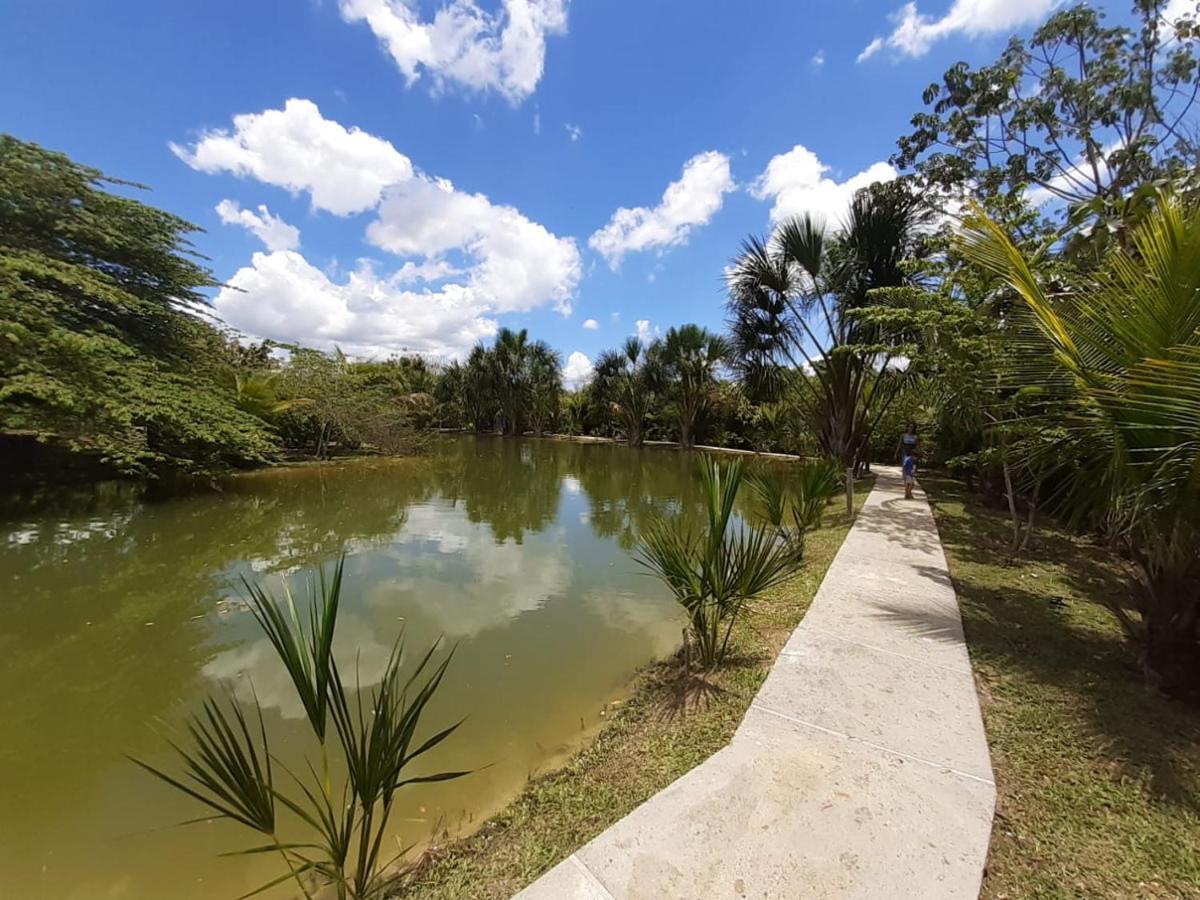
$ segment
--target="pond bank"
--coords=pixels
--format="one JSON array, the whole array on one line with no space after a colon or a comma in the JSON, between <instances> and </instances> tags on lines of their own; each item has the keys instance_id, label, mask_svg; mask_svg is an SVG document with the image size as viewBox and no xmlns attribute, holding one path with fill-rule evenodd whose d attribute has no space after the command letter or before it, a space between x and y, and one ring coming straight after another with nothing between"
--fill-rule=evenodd
<instances>
[{"instance_id":1,"label":"pond bank","mask_svg":"<svg viewBox=\"0 0 1200 900\"><path fill-rule=\"evenodd\" d=\"M812 606L784 648L729 745L583 847L520 894L518 900L598 900L604 898L770 897L774 898L895 896L972 900L978 895L991 828L995 793L989 754L955 597L934 520L922 493L907 501L898 468L880 468L876 484L824 580Z\"/></svg>"},{"instance_id":2,"label":"pond bank","mask_svg":"<svg viewBox=\"0 0 1200 900\"><path fill-rule=\"evenodd\" d=\"M806 565L800 574L756 603L735 631L735 663L717 676L718 690L701 703L682 711L674 665L669 662L653 663L638 674L630 700L617 710L595 741L571 759L562 769L532 779L515 801L470 836L427 851L402 896L424 898L508 898L624 815L727 744L796 625L801 621L851 525L838 500L827 509L822 526L808 535ZM860 506L869 492L871 479L859 483L856 494Z\"/></svg>"}]
</instances>

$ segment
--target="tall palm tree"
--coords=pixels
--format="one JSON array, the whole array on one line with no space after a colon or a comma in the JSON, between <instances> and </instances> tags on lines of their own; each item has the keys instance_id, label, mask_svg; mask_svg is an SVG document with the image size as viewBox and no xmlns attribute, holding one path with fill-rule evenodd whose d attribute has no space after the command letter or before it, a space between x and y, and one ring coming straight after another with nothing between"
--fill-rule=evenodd
<instances>
[{"instance_id":1,"label":"tall palm tree","mask_svg":"<svg viewBox=\"0 0 1200 900\"><path fill-rule=\"evenodd\" d=\"M636 337L630 337L620 350L611 350L600 354L595 363L592 389L609 407L622 424L629 447L640 447L644 440L644 426L658 379L655 361Z\"/></svg>"},{"instance_id":2,"label":"tall palm tree","mask_svg":"<svg viewBox=\"0 0 1200 900\"><path fill-rule=\"evenodd\" d=\"M496 425L498 410L496 375L489 350L479 343L471 351L464 369L462 381L463 394L462 399L467 418L477 432L492 430Z\"/></svg>"},{"instance_id":3,"label":"tall palm tree","mask_svg":"<svg viewBox=\"0 0 1200 900\"><path fill-rule=\"evenodd\" d=\"M698 422L711 406L715 394L717 369L729 356L730 346L726 339L695 324L688 324L669 329L664 339L654 342L649 353L656 359L663 392L667 398L678 427L681 447L688 450L694 445L695 429Z\"/></svg>"},{"instance_id":4,"label":"tall palm tree","mask_svg":"<svg viewBox=\"0 0 1200 900\"><path fill-rule=\"evenodd\" d=\"M906 185L874 185L856 194L840 231L827 236L824 222L808 212L783 222L770 238L748 237L727 279L733 364L753 393L770 398L791 391L798 392L821 452L840 461L846 472L847 510L852 513L852 476L867 450L871 436L908 376L893 365L894 360L879 344L878 328L855 312L876 304L875 289L904 286L909 280L903 262L919 252L923 238L922 225L928 214Z\"/></svg>"},{"instance_id":5,"label":"tall palm tree","mask_svg":"<svg viewBox=\"0 0 1200 900\"><path fill-rule=\"evenodd\" d=\"M1070 458L1073 464L1061 505L1081 523L1101 526L1133 559L1141 572L1136 623L1124 609L1113 609L1130 635L1142 642L1144 664L1150 680L1176 695L1200 703L1200 477L1200 205L1160 195L1152 213L1132 231L1126 246L1111 254L1083 284L1049 295L1031 263L999 226L982 216L972 220L962 243L969 259L1002 277L1022 299L1035 324L1035 339L1014 349L1027 364L1018 369L1019 378L1067 402L1066 439L1050 449L1056 459Z\"/></svg>"},{"instance_id":6,"label":"tall palm tree","mask_svg":"<svg viewBox=\"0 0 1200 900\"><path fill-rule=\"evenodd\" d=\"M524 430L527 395L528 368L532 349L526 328L516 332L508 328L501 328L497 335L491 353L491 357L501 417L502 429L505 435L520 435Z\"/></svg>"},{"instance_id":7,"label":"tall palm tree","mask_svg":"<svg viewBox=\"0 0 1200 900\"><path fill-rule=\"evenodd\" d=\"M527 406L529 423L536 436L541 436L558 415L563 386L560 354L543 341L538 341L530 346L526 380Z\"/></svg>"}]
</instances>

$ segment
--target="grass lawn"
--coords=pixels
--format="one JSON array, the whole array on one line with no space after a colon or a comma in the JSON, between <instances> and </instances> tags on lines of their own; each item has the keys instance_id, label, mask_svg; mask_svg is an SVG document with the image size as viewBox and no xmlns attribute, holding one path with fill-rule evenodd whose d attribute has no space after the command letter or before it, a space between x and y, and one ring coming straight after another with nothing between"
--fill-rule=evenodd
<instances>
[{"instance_id":1,"label":"grass lawn","mask_svg":"<svg viewBox=\"0 0 1200 900\"><path fill-rule=\"evenodd\" d=\"M1200 714L1144 688L1136 657L1104 603L1129 597L1128 572L1108 551L1050 527L1041 528L1015 563L1007 561L1008 521L1003 513L985 509L954 480L926 473L921 482L930 495L958 595L997 780L997 811L982 896L990 898L1045 897L1200 898Z\"/></svg>"},{"instance_id":2,"label":"grass lawn","mask_svg":"<svg viewBox=\"0 0 1200 900\"><path fill-rule=\"evenodd\" d=\"M829 505L822 526L807 535L805 567L797 576L755 602L734 633L733 662L714 679L721 690L680 714L675 665L666 662L650 665L639 675L630 699L621 706L594 743L574 756L561 770L534 778L519 797L472 835L426 853L401 893L406 898L508 898L641 803L727 744L783 645L804 615L850 526L841 496ZM860 507L869 492L869 480L856 485L856 502Z\"/></svg>"}]
</instances>

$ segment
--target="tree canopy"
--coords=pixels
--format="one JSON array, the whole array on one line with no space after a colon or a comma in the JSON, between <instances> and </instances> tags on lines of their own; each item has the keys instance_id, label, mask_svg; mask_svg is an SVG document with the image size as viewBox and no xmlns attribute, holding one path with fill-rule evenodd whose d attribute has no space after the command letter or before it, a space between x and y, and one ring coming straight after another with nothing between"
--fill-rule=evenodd
<instances>
[{"instance_id":1,"label":"tree canopy","mask_svg":"<svg viewBox=\"0 0 1200 900\"><path fill-rule=\"evenodd\" d=\"M0 432L8 439L32 439L94 454L120 472L149 473L171 468L191 471L261 462L273 450L262 421L240 409L218 381L228 339L203 318L203 289L215 283L189 243L195 225L109 189L137 187L10 136L0 136Z\"/></svg>"}]
</instances>

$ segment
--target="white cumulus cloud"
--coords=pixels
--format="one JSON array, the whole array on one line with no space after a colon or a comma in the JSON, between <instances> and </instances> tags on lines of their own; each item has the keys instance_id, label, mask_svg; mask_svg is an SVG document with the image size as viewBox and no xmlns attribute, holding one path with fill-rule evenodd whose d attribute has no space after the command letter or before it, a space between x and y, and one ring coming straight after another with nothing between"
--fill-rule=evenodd
<instances>
[{"instance_id":1,"label":"white cumulus cloud","mask_svg":"<svg viewBox=\"0 0 1200 900\"><path fill-rule=\"evenodd\" d=\"M313 209L345 216L375 207L385 186L413 177L413 164L387 141L355 128L347 129L337 122L323 117L317 105L308 99L288 99L283 108L233 116L233 130L207 130L190 149L171 143L171 150L193 169L213 174L223 171L287 189L293 194L308 191Z\"/></svg>"},{"instance_id":2,"label":"white cumulus cloud","mask_svg":"<svg viewBox=\"0 0 1200 900\"><path fill-rule=\"evenodd\" d=\"M598 330L599 324L595 318L587 318L582 324L582 328L585 330L589 330L593 331Z\"/></svg>"},{"instance_id":3,"label":"white cumulus cloud","mask_svg":"<svg viewBox=\"0 0 1200 900\"><path fill-rule=\"evenodd\" d=\"M238 270L214 299L214 308L230 324L248 334L328 349L336 345L352 355L379 356L405 351L425 353L441 357L460 357L467 347L497 332L496 322L486 317L483 309L465 286L449 284L438 290L412 289L409 273L403 270L390 276L379 276L369 264L363 263L342 282L334 281L295 251L255 253L249 265Z\"/></svg>"},{"instance_id":4,"label":"white cumulus cloud","mask_svg":"<svg viewBox=\"0 0 1200 900\"><path fill-rule=\"evenodd\" d=\"M514 207L492 204L485 195L460 192L447 180L419 176L389 188L378 210L378 218L366 229L369 242L398 255L436 257L451 251L460 251L472 259L466 286L477 302L496 312L527 311L550 301L562 312L569 312L571 297L581 275L581 260L573 239L557 237L543 226L526 218Z\"/></svg>"},{"instance_id":5,"label":"white cumulus cloud","mask_svg":"<svg viewBox=\"0 0 1200 900\"><path fill-rule=\"evenodd\" d=\"M581 258L574 239L559 237L512 206L493 203L484 194L461 191L448 181L419 171L386 140L323 118L310 101L292 100L281 109L235 118L232 132L209 132L190 151L176 150L188 162L205 171L233 171L295 192L307 190L314 208L338 214L375 209L376 215L366 228L366 240L399 259L391 272L364 260L343 282L325 274L297 252L285 225L261 206L257 215L228 201L219 207L222 216L255 230L274 252L255 254L250 264L238 270L213 303L228 323L250 335L323 347L339 344L350 352L374 355L405 350L460 357L479 339L497 331L496 315L529 311L549 304L566 315L581 276ZM318 137L308 158L298 151L296 117L310 134ZM319 166L321 158L332 165L328 179Z\"/></svg>"},{"instance_id":6,"label":"white cumulus cloud","mask_svg":"<svg viewBox=\"0 0 1200 900\"><path fill-rule=\"evenodd\" d=\"M973 37L999 33L1008 33L1020 27L1038 22L1059 4L1059 0L953 0L949 10L938 19L919 12L916 2L908 2L890 17L894 27L887 37L875 37L858 56L859 63L870 58L886 47L903 56L918 57L925 55L934 43L957 34Z\"/></svg>"},{"instance_id":7,"label":"white cumulus cloud","mask_svg":"<svg viewBox=\"0 0 1200 900\"><path fill-rule=\"evenodd\" d=\"M565 34L567 23L567 0L504 0L497 12L489 13L471 0L452 0L440 8L430 20L423 20L417 0L340 0L339 9L346 22L365 22L392 58L410 86L427 72L435 91L442 91L451 83L477 92L496 91L515 104L533 93L543 74L547 35Z\"/></svg>"},{"instance_id":8,"label":"white cumulus cloud","mask_svg":"<svg viewBox=\"0 0 1200 900\"><path fill-rule=\"evenodd\" d=\"M591 359L581 351L574 351L569 356L563 370L563 377L564 383L569 389L574 390L587 384L593 376L593 365Z\"/></svg>"},{"instance_id":9,"label":"white cumulus cloud","mask_svg":"<svg viewBox=\"0 0 1200 900\"><path fill-rule=\"evenodd\" d=\"M653 335L660 333L660 329L656 326L652 326L649 320L643 319L635 320L635 335L641 343L648 343Z\"/></svg>"},{"instance_id":10,"label":"white cumulus cloud","mask_svg":"<svg viewBox=\"0 0 1200 900\"><path fill-rule=\"evenodd\" d=\"M569 139L573 143L579 142L583 134L583 130L580 126L568 123L565 126Z\"/></svg>"},{"instance_id":11,"label":"white cumulus cloud","mask_svg":"<svg viewBox=\"0 0 1200 900\"><path fill-rule=\"evenodd\" d=\"M298 229L270 213L266 205L259 205L257 213L248 209L242 209L236 201L224 198L215 208L222 222L226 224L237 225L246 228L262 241L269 251L293 250L299 247L300 234Z\"/></svg>"},{"instance_id":12,"label":"white cumulus cloud","mask_svg":"<svg viewBox=\"0 0 1200 900\"><path fill-rule=\"evenodd\" d=\"M830 167L824 163L810 149L798 144L790 150L772 158L764 171L750 186L750 193L758 199L772 201L771 220L777 223L791 216L806 212L822 217L832 227L842 220L856 191L873 183L892 181L898 174L887 162L876 162L864 170L841 182L829 177Z\"/></svg>"},{"instance_id":13,"label":"white cumulus cloud","mask_svg":"<svg viewBox=\"0 0 1200 900\"><path fill-rule=\"evenodd\" d=\"M604 256L612 268L617 268L626 253L685 244L693 228L706 224L722 207L724 195L735 188L728 156L716 151L708 151L694 156L684 164L681 177L667 186L659 204L654 207L619 208L606 226L593 233L588 245Z\"/></svg>"}]
</instances>

